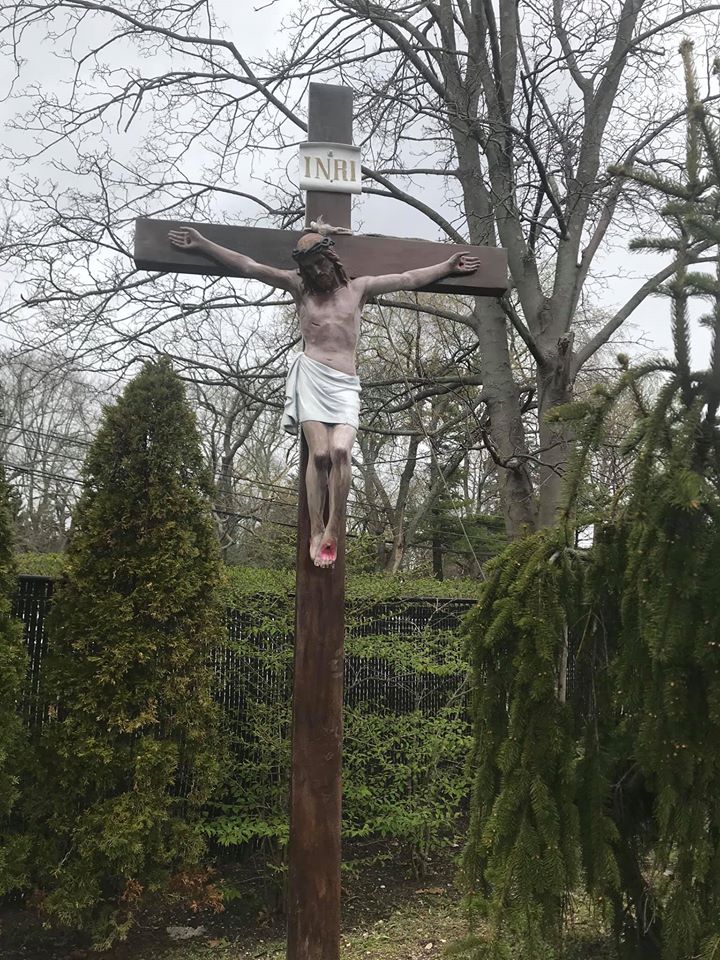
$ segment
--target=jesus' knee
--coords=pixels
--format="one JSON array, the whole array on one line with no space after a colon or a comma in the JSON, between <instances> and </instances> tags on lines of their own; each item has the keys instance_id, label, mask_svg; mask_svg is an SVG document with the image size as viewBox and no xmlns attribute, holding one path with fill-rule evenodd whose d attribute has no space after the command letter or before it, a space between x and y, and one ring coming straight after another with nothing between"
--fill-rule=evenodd
<instances>
[{"instance_id":1,"label":"jesus' knee","mask_svg":"<svg viewBox=\"0 0 720 960\"><path fill-rule=\"evenodd\" d=\"M343 469L350 465L350 452L346 447L334 445L330 451L330 458L333 468L338 468Z\"/></svg>"},{"instance_id":2,"label":"jesus' knee","mask_svg":"<svg viewBox=\"0 0 720 960\"><path fill-rule=\"evenodd\" d=\"M319 450L313 451L312 456L313 465L318 473L325 474L329 472L331 464L331 454L329 450L325 449L321 449Z\"/></svg>"}]
</instances>

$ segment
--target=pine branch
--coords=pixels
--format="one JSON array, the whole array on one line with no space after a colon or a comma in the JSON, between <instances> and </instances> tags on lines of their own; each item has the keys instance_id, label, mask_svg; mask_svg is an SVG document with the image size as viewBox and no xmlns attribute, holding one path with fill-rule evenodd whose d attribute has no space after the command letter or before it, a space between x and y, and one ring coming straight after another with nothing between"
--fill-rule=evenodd
<instances>
[{"instance_id":1,"label":"pine branch","mask_svg":"<svg viewBox=\"0 0 720 960\"><path fill-rule=\"evenodd\" d=\"M651 188L667 196L673 196L683 200L688 200L692 199L692 193L685 184L670 179L661 175L651 173L632 167L626 167L613 165L608 168L609 175L621 177Z\"/></svg>"},{"instance_id":2,"label":"pine branch","mask_svg":"<svg viewBox=\"0 0 720 960\"><path fill-rule=\"evenodd\" d=\"M678 260L659 271L642 285L601 329L598 333L587 342L576 354L573 365L573 371L575 375L595 352L609 340L612 335L641 303L650 295L654 293L662 282L670 277L677 270ZM686 253L689 262L709 248L711 243L703 241L690 246Z\"/></svg>"}]
</instances>

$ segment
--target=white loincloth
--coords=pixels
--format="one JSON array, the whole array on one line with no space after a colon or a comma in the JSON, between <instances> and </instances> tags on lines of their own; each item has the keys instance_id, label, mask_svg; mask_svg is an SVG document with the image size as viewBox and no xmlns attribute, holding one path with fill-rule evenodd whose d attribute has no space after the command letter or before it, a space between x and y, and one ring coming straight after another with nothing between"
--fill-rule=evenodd
<instances>
[{"instance_id":1,"label":"white loincloth","mask_svg":"<svg viewBox=\"0 0 720 960\"><path fill-rule=\"evenodd\" d=\"M349 375L310 358L305 353L297 353L289 366L285 390L285 405L282 420L283 427L288 433L297 434L298 424L310 420L333 424L348 424L356 428L359 424L360 386L359 377Z\"/></svg>"}]
</instances>

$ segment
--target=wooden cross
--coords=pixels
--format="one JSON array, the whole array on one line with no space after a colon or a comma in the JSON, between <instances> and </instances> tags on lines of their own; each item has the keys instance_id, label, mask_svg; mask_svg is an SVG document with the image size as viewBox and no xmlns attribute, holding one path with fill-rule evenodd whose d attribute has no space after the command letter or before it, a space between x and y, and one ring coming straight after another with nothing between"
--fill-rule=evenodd
<instances>
[{"instance_id":1,"label":"wooden cross","mask_svg":"<svg viewBox=\"0 0 720 960\"><path fill-rule=\"evenodd\" d=\"M307 446L301 432L298 514L289 869L288 933L287 960L339 960L340 920L342 703L343 697L345 577L345 516L339 532L337 560L333 568L318 568L311 562L308 549L310 531L306 489ZM506 252L497 248L460 246L396 238L336 235L334 248L351 277L397 273L441 262L457 251L482 258L482 267L475 274L449 277L426 288L433 291L481 296L499 296L506 290ZM216 276L231 272L198 254L185 253L172 247L167 238L168 230L194 225L208 239L251 256L253 260L284 269L296 268L290 254L302 232L141 219L136 223L135 260L138 268ZM308 137L311 142L352 144L352 91L346 87L310 84ZM351 226L351 193L307 191L306 224L320 217L337 228Z\"/></svg>"}]
</instances>

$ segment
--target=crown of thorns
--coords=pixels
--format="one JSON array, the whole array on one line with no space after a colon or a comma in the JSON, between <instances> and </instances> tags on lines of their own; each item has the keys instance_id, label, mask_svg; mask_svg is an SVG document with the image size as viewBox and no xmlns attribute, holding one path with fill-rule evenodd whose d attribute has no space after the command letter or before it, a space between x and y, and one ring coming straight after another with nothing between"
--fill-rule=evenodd
<instances>
[{"instance_id":1,"label":"crown of thorns","mask_svg":"<svg viewBox=\"0 0 720 960\"><path fill-rule=\"evenodd\" d=\"M324 252L334 245L334 241L327 236L323 237L316 235L317 239L310 242L303 243L303 241L311 241L312 235L307 235L300 238L296 246L292 252L292 256L296 261L301 258L318 253Z\"/></svg>"}]
</instances>

